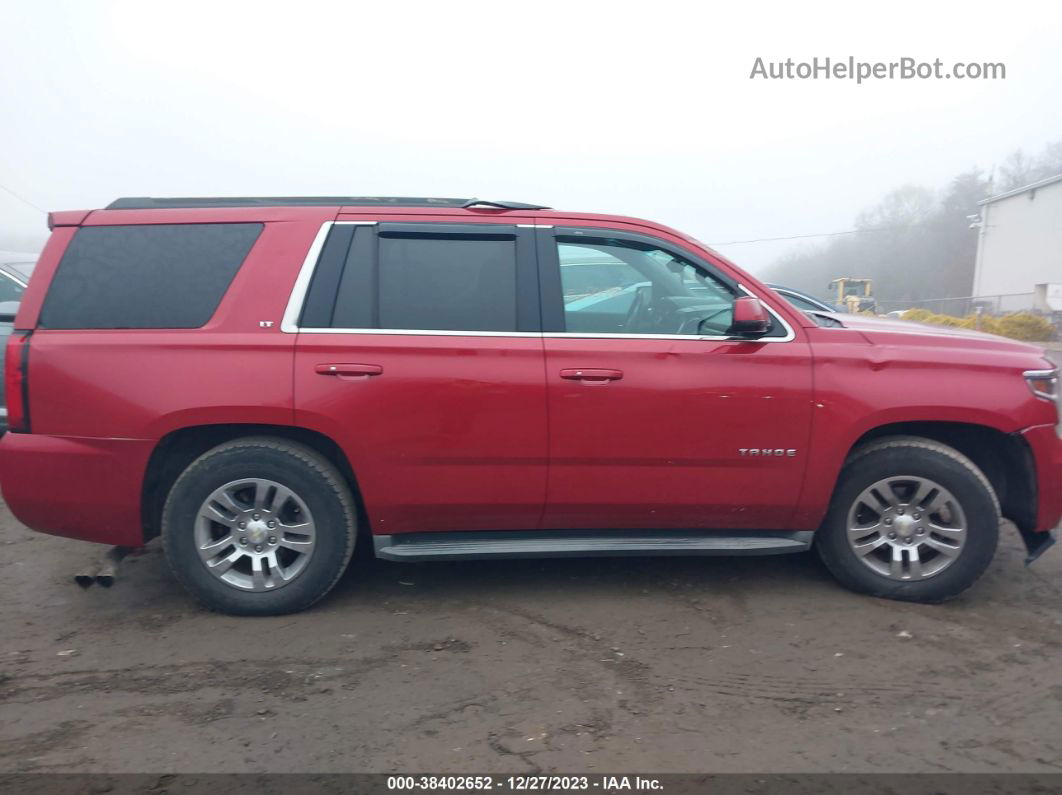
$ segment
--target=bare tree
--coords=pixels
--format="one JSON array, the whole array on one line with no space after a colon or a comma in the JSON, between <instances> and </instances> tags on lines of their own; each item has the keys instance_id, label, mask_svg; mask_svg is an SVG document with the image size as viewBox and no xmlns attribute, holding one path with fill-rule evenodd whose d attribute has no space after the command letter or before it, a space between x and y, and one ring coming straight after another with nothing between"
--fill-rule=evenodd
<instances>
[{"instance_id":1,"label":"bare tree","mask_svg":"<svg viewBox=\"0 0 1062 795\"><path fill-rule=\"evenodd\" d=\"M944 190L935 192L920 186L908 185L891 191L880 203L858 214L855 232L820 245L805 246L781 258L769 272L769 279L825 296L830 280L843 276L874 279L874 293L879 301L897 305L930 298L969 296L972 286L977 237L967 217L979 211L976 203L988 195L989 185L981 172L974 170L957 176Z\"/></svg>"},{"instance_id":2,"label":"bare tree","mask_svg":"<svg viewBox=\"0 0 1062 795\"><path fill-rule=\"evenodd\" d=\"M1035 166L1033 161L1024 154L1023 150L1017 149L1007 156L999 168L999 177L996 189L1001 192L1008 191L1035 181Z\"/></svg>"},{"instance_id":3,"label":"bare tree","mask_svg":"<svg viewBox=\"0 0 1062 795\"><path fill-rule=\"evenodd\" d=\"M1000 168L1000 179L995 188L1001 192L1015 189L1049 177L1062 174L1062 139L1047 145L1040 154L1034 157L1026 157L1020 149L1013 152L1006 158Z\"/></svg>"}]
</instances>

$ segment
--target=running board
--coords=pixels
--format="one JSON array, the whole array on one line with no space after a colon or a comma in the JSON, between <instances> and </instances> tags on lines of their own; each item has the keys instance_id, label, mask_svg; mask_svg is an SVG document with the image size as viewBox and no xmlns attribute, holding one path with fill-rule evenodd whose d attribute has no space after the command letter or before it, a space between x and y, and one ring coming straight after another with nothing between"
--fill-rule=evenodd
<instances>
[{"instance_id":1,"label":"running board","mask_svg":"<svg viewBox=\"0 0 1062 795\"><path fill-rule=\"evenodd\" d=\"M507 532L439 532L373 536L375 555L383 559L398 561L419 561L440 559L541 558L619 556L765 555L806 551L811 547L812 531L736 533L732 531L658 531L577 533L553 531L531 532Z\"/></svg>"}]
</instances>

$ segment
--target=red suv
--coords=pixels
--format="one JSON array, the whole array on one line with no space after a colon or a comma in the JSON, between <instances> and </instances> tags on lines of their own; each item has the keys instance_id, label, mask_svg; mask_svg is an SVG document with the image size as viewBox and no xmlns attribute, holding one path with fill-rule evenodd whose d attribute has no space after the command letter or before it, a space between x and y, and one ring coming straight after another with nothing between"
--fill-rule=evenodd
<instances>
[{"instance_id":1,"label":"red suv","mask_svg":"<svg viewBox=\"0 0 1062 795\"><path fill-rule=\"evenodd\" d=\"M21 521L41 531L128 548L160 535L177 578L209 607L236 614L271 614L304 609L333 588L361 534L379 557L397 561L531 556L775 554L816 548L830 570L848 587L878 596L921 601L946 600L972 585L994 556L1001 514L1015 522L1033 559L1049 545L1062 512L1062 470L1057 371L1037 347L1001 338L860 316L800 311L696 240L659 224L631 218L554 211L534 205L470 200L325 197L254 199L119 199L104 210L52 213L52 233L22 301L6 353L9 431L0 443L0 481L7 504Z\"/></svg>"}]
</instances>

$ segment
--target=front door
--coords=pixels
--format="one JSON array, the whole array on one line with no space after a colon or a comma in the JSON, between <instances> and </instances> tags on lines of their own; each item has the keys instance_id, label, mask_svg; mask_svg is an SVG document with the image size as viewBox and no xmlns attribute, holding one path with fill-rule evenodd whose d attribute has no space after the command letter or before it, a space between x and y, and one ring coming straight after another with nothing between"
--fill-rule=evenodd
<instances>
[{"instance_id":1,"label":"front door","mask_svg":"<svg viewBox=\"0 0 1062 795\"><path fill-rule=\"evenodd\" d=\"M809 439L812 405L811 361L808 343L774 311L770 334L755 342L727 338L734 299L745 290L710 261L672 243L606 229L559 229L539 230L550 429L550 473L543 529L674 529L678 528L785 529L800 492Z\"/></svg>"},{"instance_id":2,"label":"front door","mask_svg":"<svg viewBox=\"0 0 1062 795\"><path fill-rule=\"evenodd\" d=\"M338 442L351 462L374 534L385 535L415 531L512 530L535 528L543 510L546 476L546 399L532 232L512 224L340 223L330 229L306 296L299 325L294 367L296 424L317 430Z\"/></svg>"}]
</instances>

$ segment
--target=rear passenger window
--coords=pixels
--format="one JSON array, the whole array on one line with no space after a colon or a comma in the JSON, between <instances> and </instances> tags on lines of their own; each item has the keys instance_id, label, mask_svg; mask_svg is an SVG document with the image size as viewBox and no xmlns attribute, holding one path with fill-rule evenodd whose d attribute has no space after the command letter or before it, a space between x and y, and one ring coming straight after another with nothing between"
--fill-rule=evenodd
<instances>
[{"instance_id":1,"label":"rear passenger window","mask_svg":"<svg viewBox=\"0 0 1062 795\"><path fill-rule=\"evenodd\" d=\"M479 331L511 332L517 330L517 254L515 234L438 234L427 232L381 231L377 236L374 229L360 227L350 244L346 265L338 285L331 321L315 313L313 320L304 313L304 322L308 327L328 325L335 328L368 329ZM342 226L332 230L338 241ZM312 288L307 309L315 298Z\"/></svg>"},{"instance_id":2,"label":"rear passenger window","mask_svg":"<svg viewBox=\"0 0 1062 795\"><path fill-rule=\"evenodd\" d=\"M198 328L209 321L264 225L257 223L234 223L230 224L189 224L86 227L78 230L58 266L41 311L40 326L54 329L103 329Z\"/></svg>"}]
</instances>

